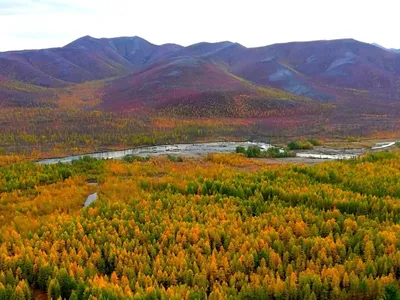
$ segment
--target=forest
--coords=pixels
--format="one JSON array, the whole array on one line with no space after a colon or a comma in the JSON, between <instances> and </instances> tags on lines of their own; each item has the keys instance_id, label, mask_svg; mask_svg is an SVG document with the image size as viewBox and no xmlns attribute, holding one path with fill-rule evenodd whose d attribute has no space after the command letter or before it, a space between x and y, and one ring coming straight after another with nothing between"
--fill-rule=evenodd
<instances>
[{"instance_id":1,"label":"forest","mask_svg":"<svg viewBox=\"0 0 400 300\"><path fill-rule=\"evenodd\" d=\"M44 107L0 107L0 139L1 151L8 153L16 153L28 155L36 154L47 157L96 152L113 149L122 149L161 144L185 143L214 141L261 140L276 143L285 143L289 140L298 140L297 144L290 145L294 149L311 147L310 141L318 141L315 139L339 139L346 140L349 136L357 139L366 138L397 138L400 126L397 120L389 118L377 122L375 118L368 116L363 117L351 116L349 123L328 123L329 111L316 115L306 111L288 110L270 111L271 116L267 118L242 116L236 117L185 116L161 111L153 111L139 112L135 111L111 112L98 110L94 107L49 107L47 103ZM193 111L193 108L187 108L186 111Z\"/></svg>"},{"instance_id":2,"label":"forest","mask_svg":"<svg viewBox=\"0 0 400 300\"><path fill-rule=\"evenodd\" d=\"M37 165L27 157L0 155L0 299L291 299L399 299L400 255L400 152L384 152L370 154L357 159L329 162L311 166L269 164L261 160L246 158L244 154L214 154L198 159L171 159L164 157L147 159L101 160L85 158L69 164ZM86 197L96 191L100 198L87 208L82 207Z\"/></svg>"}]
</instances>

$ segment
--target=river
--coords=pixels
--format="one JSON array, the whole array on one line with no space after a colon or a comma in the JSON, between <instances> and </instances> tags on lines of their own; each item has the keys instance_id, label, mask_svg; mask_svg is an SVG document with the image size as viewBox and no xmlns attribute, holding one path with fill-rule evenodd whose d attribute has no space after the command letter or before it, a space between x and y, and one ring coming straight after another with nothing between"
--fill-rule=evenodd
<instances>
[{"instance_id":1,"label":"river","mask_svg":"<svg viewBox=\"0 0 400 300\"><path fill-rule=\"evenodd\" d=\"M273 147L271 144L258 142L214 142L210 143L178 144L168 145L164 145L144 147L118 151L109 151L70 156L59 158L53 158L40 160L35 163L40 164L69 163L87 156L100 159L121 159L128 155L134 155L144 157L152 157L164 155L176 155L190 157L201 157L211 153L230 153L235 152L237 146L241 146L245 147L252 146L257 146L264 150ZM357 157L364 154L367 150L366 148L348 149L339 149L323 147L316 147L315 149L295 152L300 163L302 158L306 158L326 160L347 159ZM382 142L374 145L370 150L383 150L388 148L394 146L396 142Z\"/></svg>"},{"instance_id":2,"label":"river","mask_svg":"<svg viewBox=\"0 0 400 300\"><path fill-rule=\"evenodd\" d=\"M257 146L264 150L266 150L273 146L266 143L240 142L214 142L212 143L182 144L165 145L144 147L118 151L109 151L96 153L92 153L81 155L69 156L61 158L53 158L41 160L36 162L38 164L53 164L61 162L62 163L69 163L74 160L77 160L86 156L101 159L120 159L128 155L134 155L144 157L151 157L163 155L178 155L196 157L204 156L211 153L230 153L235 152L237 146L241 146L245 147L252 146Z\"/></svg>"},{"instance_id":3,"label":"river","mask_svg":"<svg viewBox=\"0 0 400 300\"><path fill-rule=\"evenodd\" d=\"M94 193L89 195L86 200L84 204L85 209L87 207L98 199L98 193L96 192Z\"/></svg>"}]
</instances>

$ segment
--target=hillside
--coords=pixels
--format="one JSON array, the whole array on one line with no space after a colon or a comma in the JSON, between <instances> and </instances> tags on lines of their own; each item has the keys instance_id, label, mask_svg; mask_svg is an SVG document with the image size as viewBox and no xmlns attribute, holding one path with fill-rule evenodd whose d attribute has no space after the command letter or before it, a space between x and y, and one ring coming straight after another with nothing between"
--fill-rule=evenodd
<instances>
[{"instance_id":1,"label":"hillside","mask_svg":"<svg viewBox=\"0 0 400 300\"><path fill-rule=\"evenodd\" d=\"M300 105L312 101L282 91L266 87L262 88L233 75L208 60L191 56L180 56L166 59L138 72L113 81L105 87L102 107L108 110L129 110L152 109L159 113L163 112L188 116L186 117L201 116L216 117L220 116L231 117L243 116L260 115L260 111L265 111L267 105L273 106L278 101L281 107L289 105ZM252 106L251 112L248 107ZM247 112L242 110L247 108Z\"/></svg>"},{"instance_id":2,"label":"hillside","mask_svg":"<svg viewBox=\"0 0 400 300\"><path fill-rule=\"evenodd\" d=\"M139 37L127 37L107 39L96 39L89 36L85 36L61 48L30 51L21 51L0 53L1 75L10 79L48 87L57 87L92 80L116 77L141 72L150 66L159 62L166 64L173 58L177 59L186 57L207 61L216 67L245 79L255 84L283 89L287 92L320 100L335 99L337 92L328 88L344 88L373 91L384 91L388 94L398 93L400 72L400 54L372 45L349 39L344 40L321 41L280 44L257 48L247 48L239 44L230 42L212 43L201 43L186 47L170 44L157 46ZM197 81L192 77L193 85L202 85L201 80Z\"/></svg>"},{"instance_id":3,"label":"hillside","mask_svg":"<svg viewBox=\"0 0 400 300\"><path fill-rule=\"evenodd\" d=\"M174 44L155 45L139 37L104 38L98 39L86 35L60 48L4 52L0 55L0 121L3 125L3 144L17 146L20 135L25 146L26 133L36 137L31 139L41 144L54 139L54 146L72 135L74 141L66 148L79 148L83 144L98 147L137 145L138 141L132 134L148 136L149 132L156 132L163 138L150 138L162 142L175 135L174 141L214 138L285 137L303 135L317 135L324 137L370 136L396 133L400 128L400 53L350 39L279 44L256 48L247 48L234 42L200 43L185 47ZM187 121L192 122L194 128L175 127ZM93 112L102 112L101 118L93 119ZM215 126L223 118L224 127ZM41 119L35 119L40 108ZM100 139L100 133L110 132ZM112 121L102 120L105 115ZM21 120L20 114L29 116ZM198 118L207 118L204 122Z\"/></svg>"},{"instance_id":4,"label":"hillside","mask_svg":"<svg viewBox=\"0 0 400 300\"><path fill-rule=\"evenodd\" d=\"M159 72L149 71L150 67L160 68L167 65L171 74L181 74L182 62L201 60L209 64L210 72L231 73L256 85L277 88L296 95L300 95L320 101L332 101L348 98L347 89L368 92L371 97L385 97L378 100L394 101L398 99L400 84L400 54L372 45L349 39L341 40L286 43L257 48L247 48L239 44L230 42L212 43L200 43L186 47L170 44L157 46L139 37L127 37L107 39L96 39L89 36L85 36L61 48L30 51L21 51L0 53L0 75L7 79L48 87L61 87L82 82L130 75L142 77L145 72L147 81L159 81L163 86L168 86L171 78L160 76ZM214 91L216 86L210 85L200 76L196 78L197 71L192 73L184 72L185 80L193 86L204 91ZM231 83L230 76L219 76L215 83L223 88ZM129 84L129 79L116 80L115 86L124 85L124 89L137 89L140 87ZM129 103L136 103L134 96L121 102L121 107L129 107ZM153 95L142 95L141 102L152 101ZM112 93L117 92L111 88Z\"/></svg>"},{"instance_id":5,"label":"hillside","mask_svg":"<svg viewBox=\"0 0 400 300\"><path fill-rule=\"evenodd\" d=\"M152 44L138 37L128 38L102 39L96 39L89 36L85 36L63 47L59 48L39 50L13 51L0 53L0 75L10 79L34 84L46 87L58 87L76 83L120 76L132 72L139 67L161 59L173 52L179 50L180 46L170 44L158 46Z\"/></svg>"}]
</instances>

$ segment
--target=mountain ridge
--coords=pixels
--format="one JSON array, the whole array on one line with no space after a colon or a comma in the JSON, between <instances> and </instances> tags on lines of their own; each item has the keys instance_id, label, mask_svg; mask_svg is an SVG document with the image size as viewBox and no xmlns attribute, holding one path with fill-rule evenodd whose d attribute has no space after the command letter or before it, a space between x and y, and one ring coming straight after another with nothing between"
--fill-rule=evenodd
<instances>
[{"instance_id":1,"label":"mountain ridge","mask_svg":"<svg viewBox=\"0 0 400 300\"><path fill-rule=\"evenodd\" d=\"M230 105L249 105L257 111L257 105L265 108L276 100L305 98L310 103L331 104L355 111L361 112L364 107L385 107L389 104L396 106L400 95L400 54L369 44L350 39L325 40L301 42L278 43L262 47L248 48L238 43L227 41L214 43L202 42L185 47L172 43L156 45L140 37L95 38L90 36L83 36L62 47L38 50L0 52L0 77L7 82L20 82L31 85L53 89L65 88L91 81L104 80L96 94L103 95L98 109L118 111L141 108L162 109L177 105L186 107L187 103L191 103L192 107L206 109L203 100L217 106L220 100L225 103L218 111L218 115L230 115L226 112ZM0 88L0 103L16 103L23 106L28 97L33 104L42 95L19 89L18 91L12 90L12 84L3 84ZM294 100L293 105L299 105L300 101ZM254 113L249 115L264 115Z\"/></svg>"}]
</instances>

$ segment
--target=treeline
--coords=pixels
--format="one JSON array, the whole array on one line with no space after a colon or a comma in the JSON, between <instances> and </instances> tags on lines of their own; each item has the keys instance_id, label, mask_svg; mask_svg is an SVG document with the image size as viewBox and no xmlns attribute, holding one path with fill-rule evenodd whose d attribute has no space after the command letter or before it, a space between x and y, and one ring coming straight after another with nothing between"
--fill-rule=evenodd
<instances>
[{"instance_id":1,"label":"treeline","mask_svg":"<svg viewBox=\"0 0 400 300\"><path fill-rule=\"evenodd\" d=\"M73 161L70 165L61 163L49 165L40 165L33 162L22 162L14 164L10 164L0 169L0 192L11 192L15 190L27 190L35 188L37 186L50 184L70 178L71 176L80 174L86 176L90 180L97 179L100 174L102 173L104 165L104 161L91 158L86 156L82 159Z\"/></svg>"},{"instance_id":2,"label":"treeline","mask_svg":"<svg viewBox=\"0 0 400 300\"><path fill-rule=\"evenodd\" d=\"M239 122L234 119L201 119L187 120L173 117L165 118L155 117L144 113L144 117L140 117L135 113L125 112L117 113L97 111L88 111L77 109L27 108L5 108L0 110L0 121L2 128L0 135L0 151L23 153L24 151L29 153L34 150L41 152L48 152L56 156L66 153L84 152L107 148L126 147L133 147L147 145L192 142L197 140L214 139L222 137L231 138L237 136L246 136L253 128L253 122L244 120Z\"/></svg>"}]
</instances>

